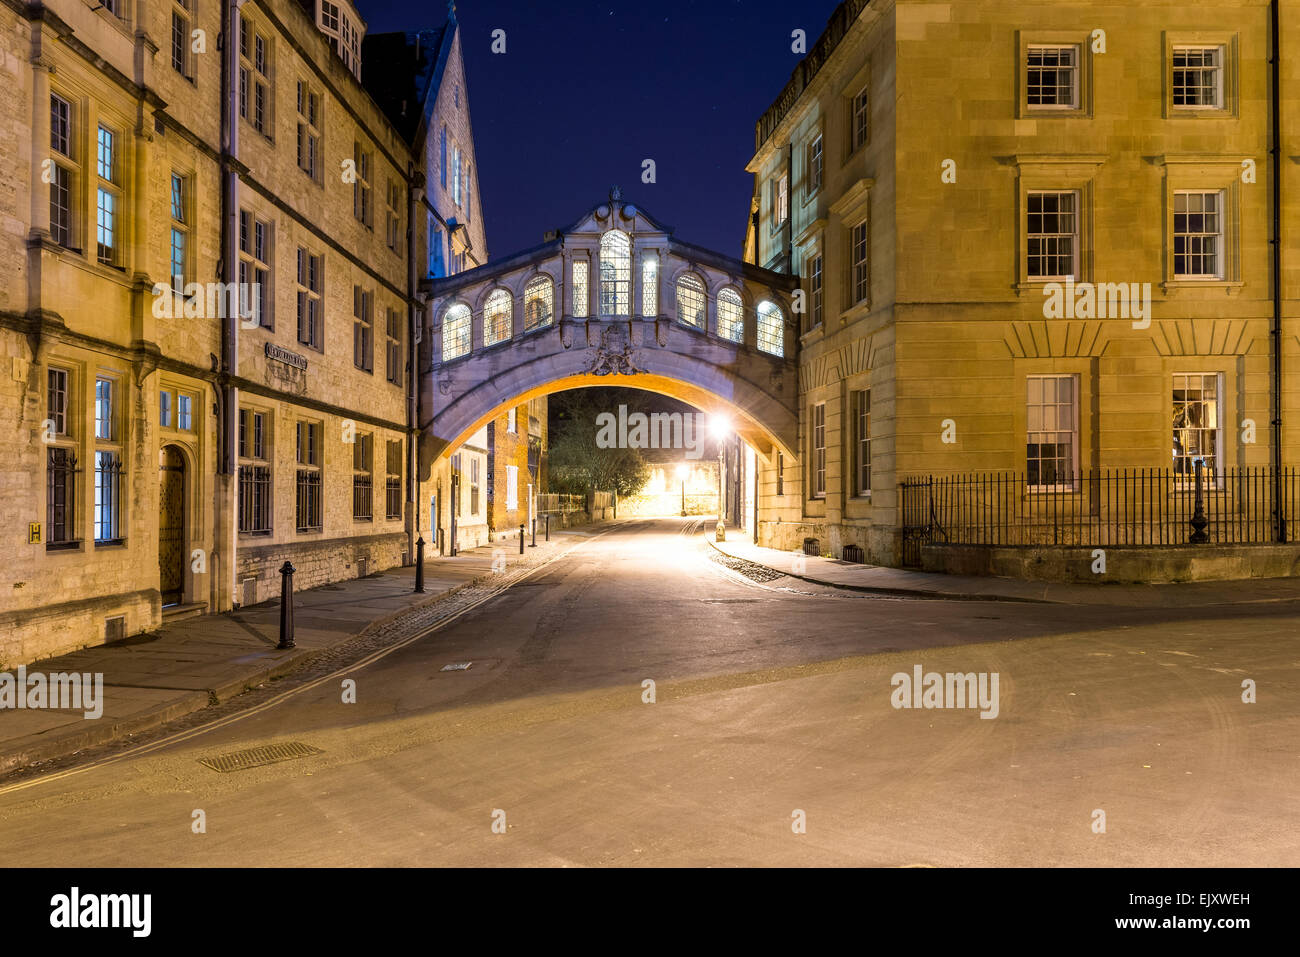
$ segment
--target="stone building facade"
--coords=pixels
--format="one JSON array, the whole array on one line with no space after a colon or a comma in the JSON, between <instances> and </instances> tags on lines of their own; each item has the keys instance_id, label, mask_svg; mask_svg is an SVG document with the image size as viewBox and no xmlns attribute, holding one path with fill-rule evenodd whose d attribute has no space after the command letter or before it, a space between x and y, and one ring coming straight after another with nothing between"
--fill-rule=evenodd
<instances>
[{"instance_id":1,"label":"stone building facade","mask_svg":"<svg viewBox=\"0 0 1300 957\"><path fill-rule=\"evenodd\" d=\"M299 589L410 562L416 537L431 527L418 490L413 438L418 428L414 352L422 330L419 280L434 271L429 222L437 219L451 237L442 261L463 265L486 252L471 159L464 167L459 215L427 188L442 172L428 169L429 148L385 94L406 65L363 57L364 21L346 0L231 4L205 4L0 0L0 70L9 93L0 112L0 176L19 187L0 196L0 263L11 278L0 289L1 400L17 426L0 437L0 487L14 540L5 564L11 583L0 602L0 666L10 666L148 630L172 615L222 611L279 595L279 566L292 561ZM435 44L441 69L422 79L422 103L452 103L453 158L473 153L454 16Z\"/></svg>"},{"instance_id":2,"label":"stone building facade","mask_svg":"<svg viewBox=\"0 0 1300 957\"><path fill-rule=\"evenodd\" d=\"M786 549L812 536L837 557L849 543L862 546L869 560L892 564L900 559L899 483L907 477L1000 470L1023 476L1028 511L1038 488L1070 491L1071 478L1095 469L1142 467L1189 474L1195 456L1212 470L1300 462L1300 390L1292 373L1299 351L1300 261L1284 246L1279 286L1270 280L1272 220L1277 211L1283 238L1300 228L1300 204L1274 207L1271 176L1289 198L1300 184L1293 137L1300 118L1300 76L1293 59L1280 63L1281 150L1270 155L1270 2L1262 0L1185 5L1165 2L1074 6L1051 2L845 0L756 129L755 183L744 256L753 263L798 275L807 299L800 330L800 455L761 465L760 539ZM1300 43L1294 4L1281 3L1281 49ZM1124 314L1122 293L1150 294L1149 312ZM1283 326L1272 335L1276 293Z\"/></svg>"},{"instance_id":3,"label":"stone building facade","mask_svg":"<svg viewBox=\"0 0 1300 957\"><path fill-rule=\"evenodd\" d=\"M493 539L517 535L520 524L531 530L531 521L537 517L537 496L546 493L545 458L547 435L548 398L543 396L512 406L486 426L488 445L488 525Z\"/></svg>"}]
</instances>

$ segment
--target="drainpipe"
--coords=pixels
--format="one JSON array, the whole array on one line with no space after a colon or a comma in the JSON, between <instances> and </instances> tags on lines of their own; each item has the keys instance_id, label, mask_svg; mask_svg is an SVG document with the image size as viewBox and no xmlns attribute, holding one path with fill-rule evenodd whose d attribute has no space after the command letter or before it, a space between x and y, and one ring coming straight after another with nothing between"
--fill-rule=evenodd
<instances>
[{"instance_id":1,"label":"drainpipe","mask_svg":"<svg viewBox=\"0 0 1300 957\"><path fill-rule=\"evenodd\" d=\"M417 305L416 223L419 204L423 196L423 186L413 187L416 170L408 165L407 190L408 207L407 268L408 303L407 450L407 527L409 554L414 562L416 554L415 540L419 532L419 491L417 450L418 440L418 414L417 387L419 376L417 333L419 329L420 311Z\"/></svg>"},{"instance_id":2,"label":"drainpipe","mask_svg":"<svg viewBox=\"0 0 1300 957\"><path fill-rule=\"evenodd\" d=\"M1272 224L1271 247L1271 273L1273 300L1272 354L1272 400L1273 488L1276 541L1288 541L1287 520L1283 505L1282 448L1282 313L1281 174L1280 69L1279 0L1270 0L1271 39L1270 64L1271 107L1270 114L1270 148Z\"/></svg>"},{"instance_id":3,"label":"drainpipe","mask_svg":"<svg viewBox=\"0 0 1300 957\"><path fill-rule=\"evenodd\" d=\"M238 392L231 380L238 373L238 343L239 315L244 298L241 290L233 297L228 297L221 328L222 345L218 381L220 392L221 432L217 466L216 545L226 594L223 602L221 581L215 581L217 612L232 607L236 593L237 510L235 504L237 485L237 437ZM242 0L222 0L221 113L222 142L221 159L221 245L220 276L225 289L230 289L238 279L237 260L238 175L232 163L238 159L239 133L235 96L237 71L239 12Z\"/></svg>"}]
</instances>

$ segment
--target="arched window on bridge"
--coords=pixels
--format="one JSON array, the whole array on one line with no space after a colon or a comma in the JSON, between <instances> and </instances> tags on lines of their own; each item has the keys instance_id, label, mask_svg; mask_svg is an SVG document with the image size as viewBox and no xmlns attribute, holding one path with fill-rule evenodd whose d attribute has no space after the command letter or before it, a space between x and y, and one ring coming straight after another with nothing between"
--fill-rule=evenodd
<instances>
[{"instance_id":1,"label":"arched window on bridge","mask_svg":"<svg viewBox=\"0 0 1300 957\"><path fill-rule=\"evenodd\" d=\"M676 281L676 294L678 319L683 323L702 330L706 328L706 305L707 299L704 283L692 274L684 274Z\"/></svg>"},{"instance_id":2,"label":"arched window on bridge","mask_svg":"<svg viewBox=\"0 0 1300 957\"><path fill-rule=\"evenodd\" d=\"M741 297L735 289L728 287L720 290L717 297L718 329L718 335L726 339L737 342L743 341L743 305Z\"/></svg>"},{"instance_id":3,"label":"arched window on bridge","mask_svg":"<svg viewBox=\"0 0 1300 957\"><path fill-rule=\"evenodd\" d=\"M442 360L447 361L468 354L471 347L471 313L468 306L459 303L450 307L444 315L443 326Z\"/></svg>"},{"instance_id":4,"label":"arched window on bridge","mask_svg":"<svg viewBox=\"0 0 1300 957\"><path fill-rule=\"evenodd\" d=\"M526 331L550 325L553 317L553 282L548 276L537 276L526 285L524 293L524 327Z\"/></svg>"},{"instance_id":5,"label":"arched window on bridge","mask_svg":"<svg viewBox=\"0 0 1300 957\"><path fill-rule=\"evenodd\" d=\"M600 245L600 315L629 316L630 306L631 244L629 236L620 230L612 229L603 234Z\"/></svg>"},{"instance_id":6,"label":"arched window on bridge","mask_svg":"<svg viewBox=\"0 0 1300 957\"><path fill-rule=\"evenodd\" d=\"M496 289L489 294L484 307L484 346L491 345L510 339L512 334L512 308L513 300L510 292L504 289Z\"/></svg>"},{"instance_id":7,"label":"arched window on bridge","mask_svg":"<svg viewBox=\"0 0 1300 957\"><path fill-rule=\"evenodd\" d=\"M770 301L765 300L760 302L757 311L757 345L760 350L777 356L783 356L784 326L783 314L779 307Z\"/></svg>"}]
</instances>

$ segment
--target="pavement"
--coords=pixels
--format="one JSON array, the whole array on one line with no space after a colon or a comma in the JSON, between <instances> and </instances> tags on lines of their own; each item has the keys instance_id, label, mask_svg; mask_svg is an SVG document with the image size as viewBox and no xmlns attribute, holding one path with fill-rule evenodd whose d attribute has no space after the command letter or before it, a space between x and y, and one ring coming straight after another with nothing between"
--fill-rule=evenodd
<instances>
[{"instance_id":1,"label":"pavement","mask_svg":"<svg viewBox=\"0 0 1300 957\"><path fill-rule=\"evenodd\" d=\"M847 562L754 545L745 532L728 528L726 542L716 542L710 534L709 543L726 556L758 564L785 575L813 583L870 594L962 600L1023 601L1138 608L1181 608L1300 600L1300 581L1294 578L1191 582L1167 584L1126 584L1100 581L1096 584L1050 583L995 577L954 575Z\"/></svg>"},{"instance_id":2,"label":"pavement","mask_svg":"<svg viewBox=\"0 0 1300 957\"><path fill-rule=\"evenodd\" d=\"M194 616L112 645L97 646L26 665L27 672L103 674L103 715L89 721L81 709L0 709L0 774L147 731L296 670L322 652L493 575L494 552L503 552L507 572L523 563L534 564L600 532L599 526L552 530L550 543L542 539L519 555L517 536L447 557L425 559L425 592L414 593L415 566L396 568L361 578L294 593L295 649L279 650L279 599L224 614Z\"/></svg>"}]
</instances>

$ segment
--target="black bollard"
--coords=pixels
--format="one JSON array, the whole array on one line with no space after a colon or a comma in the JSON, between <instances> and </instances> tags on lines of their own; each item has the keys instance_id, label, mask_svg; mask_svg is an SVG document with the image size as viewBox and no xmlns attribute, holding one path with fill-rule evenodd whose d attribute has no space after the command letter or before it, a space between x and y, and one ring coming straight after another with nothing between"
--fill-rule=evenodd
<instances>
[{"instance_id":1,"label":"black bollard","mask_svg":"<svg viewBox=\"0 0 1300 957\"><path fill-rule=\"evenodd\" d=\"M282 650L295 648L294 633L293 602L293 576L296 570L287 559L280 569L282 580L280 620L280 638L277 648Z\"/></svg>"},{"instance_id":2,"label":"black bollard","mask_svg":"<svg viewBox=\"0 0 1300 957\"><path fill-rule=\"evenodd\" d=\"M545 541L549 542L549 513L546 513L545 518Z\"/></svg>"},{"instance_id":3,"label":"black bollard","mask_svg":"<svg viewBox=\"0 0 1300 957\"><path fill-rule=\"evenodd\" d=\"M519 554L524 554L525 544L525 526L522 522L519 528Z\"/></svg>"},{"instance_id":4,"label":"black bollard","mask_svg":"<svg viewBox=\"0 0 1300 957\"><path fill-rule=\"evenodd\" d=\"M421 534L417 541L417 550L414 593L422 593L425 591L424 584L424 560L425 542Z\"/></svg>"},{"instance_id":5,"label":"black bollard","mask_svg":"<svg viewBox=\"0 0 1300 957\"><path fill-rule=\"evenodd\" d=\"M531 538L530 547L536 547L536 521L535 517L531 521Z\"/></svg>"}]
</instances>

